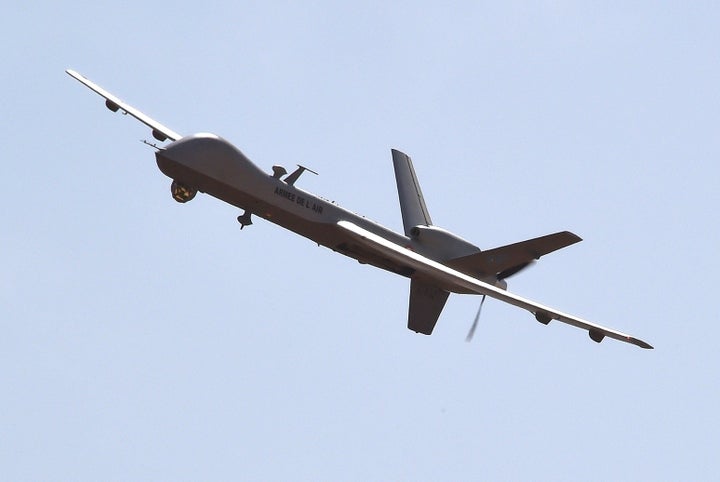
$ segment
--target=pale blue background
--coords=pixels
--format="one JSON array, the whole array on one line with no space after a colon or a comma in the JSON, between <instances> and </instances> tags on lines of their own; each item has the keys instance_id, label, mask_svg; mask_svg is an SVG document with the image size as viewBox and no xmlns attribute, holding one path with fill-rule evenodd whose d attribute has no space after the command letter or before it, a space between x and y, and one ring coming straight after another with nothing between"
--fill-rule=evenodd
<instances>
[{"instance_id":1,"label":"pale blue background","mask_svg":"<svg viewBox=\"0 0 720 482\"><path fill-rule=\"evenodd\" d=\"M471 2L451 4L364 2L350 7L338 2L88 2L5 4L0 22L4 50L0 81L2 202L0 210L0 480L718 480L718 245L720 89L720 8L713 2ZM262 220L240 232L236 209L203 194L185 206L170 199L169 182L156 168L152 149L138 142L150 134L139 122L107 111L100 98L63 73L72 67L180 133L211 131L230 139L260 166L305 164L321 174L302 176L299 185L400 231L401 227L389 150L398 147L412 155L434 222L488 248L568 228L586 241L550 256L509 283L512 291L645 339L657 348L652 352L609 340L597 346L581 331L555 322L544 328L524 311L489 300L473 344L463 342L480 299L452 296L432 337L419 336L405 329L408 280L358 264Z\"/></svg>"}]
</instances>

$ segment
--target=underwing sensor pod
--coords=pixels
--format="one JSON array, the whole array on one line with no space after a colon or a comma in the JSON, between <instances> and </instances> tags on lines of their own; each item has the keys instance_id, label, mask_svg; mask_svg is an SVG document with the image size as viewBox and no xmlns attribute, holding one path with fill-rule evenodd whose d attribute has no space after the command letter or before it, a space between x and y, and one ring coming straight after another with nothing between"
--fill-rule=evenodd
<instances>
[{"instance_id":1,"label":"underwing sensor pod","mask_svg":"<svg viewBox=\"0 0 720 482\"><path fill-rule=\"evenodd\" d=\"M490 297L526 310L545 326L554 320L585 330L593 341L600 342L607 337L648 349L653 346L637 338L540 304L507 291L506 279L520 272L544 255L582 241L576 234L564 231L492 249L482 250L471 242L433 224L410 157L398 150L391 150L404 231L398 233L297 187L297 181L305 171L314 172L300 164L290 175L283 166L274 165L271 173L264 172L228 141L213 134L181 135L142 113L73 70L67 70L68 74L103 97L109 110L131 115L150 128L154 139L169 144L157 146L155 155L158 168L171 179L172 198L181 203L191 201L200 191L239 208L242 212L237 219L242 228L253 224L252 215L267 220L358 261L410 278L410 295L407 325L410 330L427 335L432 333L450 293L473 294ZM480 313L479 309L467 339L472 337Z\"/></svg>"}]
</instances>

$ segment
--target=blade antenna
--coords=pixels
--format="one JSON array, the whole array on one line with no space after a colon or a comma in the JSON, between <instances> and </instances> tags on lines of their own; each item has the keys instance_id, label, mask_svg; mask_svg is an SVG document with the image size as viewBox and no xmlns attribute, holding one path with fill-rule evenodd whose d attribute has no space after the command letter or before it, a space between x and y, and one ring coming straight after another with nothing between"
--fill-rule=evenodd
<instances>
[{"instance_id":1,"label":"blade antenna","mask_svg":"<svg viewBox=\"0 0 720 482\"><path fill-rule=\"evenodd\" d=\"M472 339L477 326L483 305L486 298L486 295L482 295L482 297L480 305L472 325L466 337L466 342L470 342Z\"/></svg>"}]
</instances>

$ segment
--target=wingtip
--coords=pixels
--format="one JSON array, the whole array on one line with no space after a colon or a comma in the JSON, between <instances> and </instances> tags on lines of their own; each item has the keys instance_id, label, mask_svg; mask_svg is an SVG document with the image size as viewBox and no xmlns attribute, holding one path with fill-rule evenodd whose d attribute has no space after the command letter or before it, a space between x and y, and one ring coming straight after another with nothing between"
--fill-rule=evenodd
<instances>
[{"instance_id":1,"label":"wingtip","mask_svg":"<svg viewBox=\"0 0 720 482\"><path fill-rule=\"evenodd\" d=\"M72 77L78 80L84 77L76 71L72 69L69 68L65 70L66 73Z\"/></svg>"},{"instance_id":2,"label":"wingtip","mask_svg":"<svg viewBox=\"0 0 720 482\"><path fill-rule=\"evenodd\" d=\"M583 238L574 233L569 231L565 231L565 232L568 236L569 239L573 241L572 242L571 244L574 244L583 241Z\"/></svg>"},{"instance_id":3,"label":"wingtip","mask_svg":"<svg viewBox=\"0 0 720 482\"><path fill-rule=\"evenodd\" d=\"M629 342L638 346L645 349L654 349L654 347L647 343L639 339L633 337L629 337Z\"/></svg>"}]
</instances>

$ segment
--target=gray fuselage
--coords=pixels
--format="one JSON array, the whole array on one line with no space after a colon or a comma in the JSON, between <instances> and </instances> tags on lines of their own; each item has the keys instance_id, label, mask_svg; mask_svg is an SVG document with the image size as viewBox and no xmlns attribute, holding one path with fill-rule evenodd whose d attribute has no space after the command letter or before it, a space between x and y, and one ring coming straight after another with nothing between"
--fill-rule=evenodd
<instances>
[{"instance_id":1,"label":"gray fuselage","mask_svg":"<svg viewBox=\"0 0 720 482\"><path fill-rule=\"evenodd\" d=\"M365 263L409 277L413 274L413 270L400 265L361 246L346 237L336 224L339 220L348 220L400 246L404 246L437 260L437 250L425 245L417 240L395 232L322 198L302 190L262 171L239 150L226 140L211 134L196 134L184 137L156 153L158 167L167 176L191 189L206 193L312 240L321 245Z\"/></svg>"}]
</instances>

